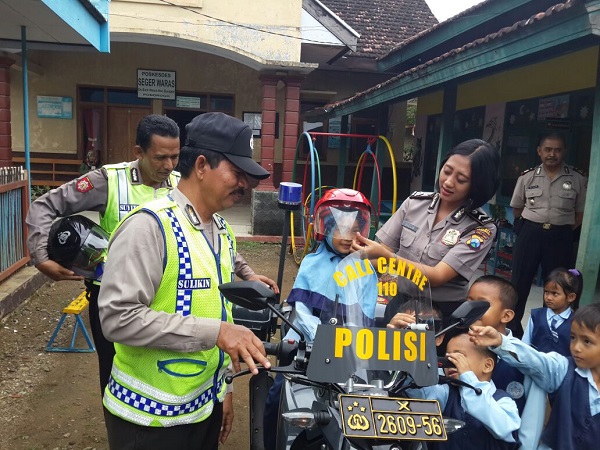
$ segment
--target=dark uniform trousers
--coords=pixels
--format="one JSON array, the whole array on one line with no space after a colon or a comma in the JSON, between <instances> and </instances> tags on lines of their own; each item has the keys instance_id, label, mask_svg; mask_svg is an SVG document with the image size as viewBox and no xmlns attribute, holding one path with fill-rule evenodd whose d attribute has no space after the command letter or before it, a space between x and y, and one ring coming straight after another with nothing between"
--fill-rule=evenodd
<instances>
[{"instance_id":1,"label":"dark uniform trousers","mask_svg":"<svg viewBox=\"0 0 600 450\"><path fill-rule=\"evenodd\" d=\"M573 230L571 225L554 226L546 227L542 224L524 220L522 227L513 246L512 273L511 281L518 293L518 301L515 311L515 318L507 325L518 339L523 336L522 320L533 280L541 263L542 269L542 280L545 280L551 271L559 267L572 268L573 248ZM542 305L543 307L543 298L541 298Z\"/></svg>"},{"instance_id":2,"label":"dark uniform trousers","mask_svg":"<svg viewBox=\"0 0 600 450\"><path fill-rule=\"evenodd\" d=\"M106 339L103 334L101 328L101 324L99 315L98 298L100 286L86 280L85 284L87 289L87 296L89 303L89 317L92 335L97 355L99 367L99 375L101 394L102 396L108 383L112 368L113 360L115 353L114 344Z\"/></svg>"},{"instance_id":3,"label":"dark uniform trousers","mask_svg":"<svg viewBox=\"0 0 600 450\"><path fill-rule=\"evenodd\" d=\"M191 424L178 425L170 427L157 427L143 426L132 423L113 415L104 407L104 414L105 422L108 432L110 450L217 450L223 415L223 403L216 402L210 416L202 422Z\"/></svg>"}]
</instances>

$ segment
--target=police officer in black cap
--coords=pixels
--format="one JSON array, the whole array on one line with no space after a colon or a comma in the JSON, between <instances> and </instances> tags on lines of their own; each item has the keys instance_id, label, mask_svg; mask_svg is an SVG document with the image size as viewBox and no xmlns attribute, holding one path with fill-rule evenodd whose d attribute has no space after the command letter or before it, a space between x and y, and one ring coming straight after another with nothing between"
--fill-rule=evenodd
<instances>
[{"instance_id":1,"label":"police officer in black cap","mask_svg":"<svg viewBox=\"0 0 600 450\"><path fill-rule=\"evenodd\" d=\"M523 331L521 322L533 279L541 263L543 280L556 267L573 267L573 232L582 223L587 184L587 180L579 170L563 162L565 151L565 138L557 133L551 133L542 138L536 150L543 164L523 172L517 181L510 205L513 209L515 220L514 230L517 236L513 252L511 281L517 290L519 296L514 318L509 325L515 336L521 339Z\"/></svg>"},{"instance_id":2,"label":"police officer in black cap","mask_svg":"<svg viewBox=\"0 0 600 450\"><path fill-rule=\"evenodd\" d=\"M270 174L254 160L252 131L243 121L221 113L207 113L196 117L186 126L187 140L180 153L179 168L182 178L170 195L146 204L133 212L119 224L112 237L98 301L103 334L115 344L115 356L109 382L104 394L105 418L110 449L140 448L139 442L154 450L193 448L212 449L225 442L233 424L233 396L224 381L228 370L240 371L240 362L245 362L253 373L258 374L257 363L270 367L262 342L247 328L232 323L231 304L223 299L218 289L219 284L234 280L236 243L232 229L218 213L233 206L251 187Z\"/></svg>"}]
</instances>

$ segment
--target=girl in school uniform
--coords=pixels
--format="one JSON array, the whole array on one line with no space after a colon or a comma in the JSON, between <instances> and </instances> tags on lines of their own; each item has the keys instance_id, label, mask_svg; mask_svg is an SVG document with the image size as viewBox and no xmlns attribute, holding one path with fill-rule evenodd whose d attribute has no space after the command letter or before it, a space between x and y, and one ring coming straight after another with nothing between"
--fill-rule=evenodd
<instances>
[{"instance_id":1,"label":"girl in school uniform","mask_svg":"<svg viewBox=\"0 0 600 450\"><path fill-rule=\"evenodd\" d=\"M576 269L557 268L551 272L544 283L544 308L533 309L522 340L523 342L532 346L542 352L554 351L564 356L570 356L570 330L574 312L577 308L583 287L582 274Z\"/></svg>"}]
</instances>

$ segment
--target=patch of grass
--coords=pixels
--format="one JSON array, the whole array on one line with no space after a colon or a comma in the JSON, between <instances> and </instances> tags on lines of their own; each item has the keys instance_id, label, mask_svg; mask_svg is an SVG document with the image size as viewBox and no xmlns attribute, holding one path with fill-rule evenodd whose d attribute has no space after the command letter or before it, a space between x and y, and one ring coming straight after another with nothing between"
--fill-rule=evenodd
<instances>
[{"instance_id":1,"label":"patch of grass","mask_svg":"<svg viewBox=\"0 0 600 450\"><path fill-rule=\"evenodd\" d=\"M259 242L249 241L243 241L241 242L237 242L237 247L238 251L243 250L257 249L258 248L262 246L263 244Z\"/></svg>"}]
</instances>

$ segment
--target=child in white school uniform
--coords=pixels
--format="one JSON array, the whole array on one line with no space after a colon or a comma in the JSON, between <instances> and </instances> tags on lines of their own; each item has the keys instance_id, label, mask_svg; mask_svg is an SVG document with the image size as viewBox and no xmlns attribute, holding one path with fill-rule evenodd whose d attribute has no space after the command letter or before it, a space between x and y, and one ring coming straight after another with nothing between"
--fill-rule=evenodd
<instances>
[{"instance_id":1,"label":"child in white school uniform","mask_svg":"<svg viewBox=\"0 0 600 450\"><path fill-rule=\"evenodd\" d=\"M492 375L497 359L494 354L473 344L467 334L461 333L448 340L446 357L455 367L446 370L447 376L457 378L481 390L481 396L469 387L458 387L445 384L406 390L411 397L433 399L438 400L444 416L464 421L466 426L448 435L447 442L436 442L435 448L441 450L505 450L518 448L518 432L521 422L516 403L503 391L496 388L492 380Z\"/></svg>"},{"instance_id":2,"label":"child in white school uniform","mask_svg":"<svg viewBox=\"0 0 600 450\"><path fill-rule=\"evenodd\" d=\"M539 449L568 450L596 450L600 441L600 303L595 303L581 308L574 314L571 326L570 357L565 357L555 352L545 353L536 350L516 338L501 335L498 331L491 327L472 326L469 334L474 344L487 347L508 363L531 377L536 384L554 397L553 407L547 424L542 434Z\"/></svg>"}]
</instances>

